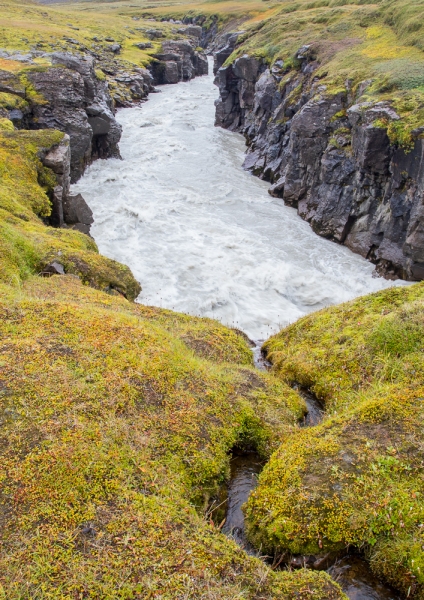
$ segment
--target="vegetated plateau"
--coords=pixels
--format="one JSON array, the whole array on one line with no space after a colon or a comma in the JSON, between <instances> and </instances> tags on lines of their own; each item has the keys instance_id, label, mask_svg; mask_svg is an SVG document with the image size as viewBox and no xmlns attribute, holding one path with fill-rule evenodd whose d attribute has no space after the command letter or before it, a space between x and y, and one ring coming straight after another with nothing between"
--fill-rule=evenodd
<instances>
[{"instance_id":1,"label":"vegetated plateau","mask_svg":"<svg viewBox=\"0 0 424 600\"><path fill-rule=\"evenodd\" d=\"M327 99L357 89L367 80L366 103L389 102L399 118L370 124L387 132L390 148L409 154L420 139L423 123L422 40L422 4L397 0L371 4L323 0L316 2L226 2L163 6L120 2L38 6L28 2L1 3L0 117L0 599L150 598L296 598L345 599L340 587L323 571L275 571L228 540L210 517L210 502L229 473L229 451L255 449L268 463L246 508L249 538L261 552L279 556L336 554L350 546L364 552L374 572L408 597L424 598L423 363L424 284L391 289L307 316L267 341L264 348L274 367L269 374L253 368L251 351L242 334L214 322L133 303L141 288L127 267L101 256L86 230L86 207L69 194L69 180L78 178L91 159L117 155L119 135L114 118L114 109L145 98L155 82L187 79L202 71L202 45L216 43L221 50L230 31L243 29L224 61L224 69L246 54L271 69L275 64L281 87L303 76L290 93L289 104L296 105L309 81L302 70L299 47L314 47L315 74ZM312 390L325 404L326 414L321 424L308 431L297 426L306 409L303 398L289 386L295 382ZM334 113L341 123L333 145L349 150L341 114ZM405 178L404 187L412 190L411 178Z\"/></svg>"}]
</instances>

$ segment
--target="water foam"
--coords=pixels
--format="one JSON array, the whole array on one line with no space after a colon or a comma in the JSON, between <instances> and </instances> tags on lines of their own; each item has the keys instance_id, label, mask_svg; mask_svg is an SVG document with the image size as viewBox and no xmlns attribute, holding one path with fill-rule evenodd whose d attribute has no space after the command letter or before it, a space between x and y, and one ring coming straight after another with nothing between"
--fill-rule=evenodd
<instances>
[{"instance_id":1,"label":"water foam","mask_svg":"<svg viewBox=\"0 0 424 600\"><path fill-rule=\"evenodd\" d=\"M245 147L242 136L214 127L214 101L218 94L211 75L173 86L163 86L160 94L151 95L149 101L141 106L120 110L118 119L124 128L120 146L123 160L96 161L73 189L83 194L93 211L95 220L92 233L102 253L130 266L143 288L138 301L196 315L212 317L243 330L254 340L264 339L284 325L311 311L386 287L391 284L383 279L373 277L373 266L347 249L317 236L295 211L267 194L268 185L241 169Z\"/></svg>"}]
</instances>

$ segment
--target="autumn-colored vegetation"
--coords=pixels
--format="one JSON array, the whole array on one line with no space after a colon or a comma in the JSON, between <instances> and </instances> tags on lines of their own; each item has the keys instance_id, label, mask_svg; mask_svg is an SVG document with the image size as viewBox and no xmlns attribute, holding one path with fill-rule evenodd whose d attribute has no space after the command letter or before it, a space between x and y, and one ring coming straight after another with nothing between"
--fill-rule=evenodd
<instances>
[{"instance_id":1,"label":"autumn-colored vegetation","mask_svg":"<svg viewBox=\"0 0 424 600\"><path fill-rule=\"evenodd\" d=\"M293 433L272 457L260 478L260 484L249 501L248 516L251 539L268 550L308 554L336 551L351 546L362 549L370 561L372 569L409 597L424 598L424 534L423 530L424 502L423 406L424 388L424 288L423 283L408 287L390 289L305 317L269 340L265 346L268 356L274 364L274 371L286 384L295 381L312 390L325 404L327 416L321 424L313 429Z\"/></svg>"}]
</instances>

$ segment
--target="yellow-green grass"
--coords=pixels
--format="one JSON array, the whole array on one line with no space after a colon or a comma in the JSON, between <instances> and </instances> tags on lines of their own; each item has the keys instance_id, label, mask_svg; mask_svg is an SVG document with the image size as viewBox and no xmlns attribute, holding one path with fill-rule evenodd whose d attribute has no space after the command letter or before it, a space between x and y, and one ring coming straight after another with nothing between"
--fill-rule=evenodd
<instances>
[{"instance_id":1,"label":"yellow-green grass","mask_svg":"<svg viewBox=\"0 0 424 600\"><path fill-rule=\"evenodd\" d=\"M324 401L328 416L315 428L293 433L272 457L260 478L259 485L249 501L247 512L250 538L265 549L307 554L337 551L350 545L362 549L366 554L374 571L410 597L424 598L424 453L422 424L424 416L424 284L394 288L316 313L300 320L269 340L264 346L275 372L285 383L296 381L312 390Z\"/></svg>"},{"instance_id":2,"label":"yellow-green grass","mask_svg":"<svg viewBox=\"0 0 424 600\"><path fill-rule=\"evenodd\" d=\"M334 413L356 403L356 395L374 390L376 386L393 384L411 388L420 387L424 380L424 344L422 340L424 321L424 283L409 286L395 287L308 315L285 329L265 343L264 348L274 365L274 371L287 382L295 381L310 389L324 402L328 412Z\"/></svg>"},{"instance_id":3,"label":"yellow-green grass","mask_svg":"<svg viewBox=\"0 0 424 600\"><path fill-rule=\"evenodd\" d=\"M0 398L2 429L0 440L0 519L1 537L0 580L5 598L196 598L323 598L344 597L324 573L274 573L259 560L248 556L201 516L210 496L227 475L231 447L256 447L265 458L294 425L303 410L302 402L287 386L247 365L248 350L240 336L213 322L139 306L81 285L77 278L56 276L48 280L31 277L19 292L1 303ZM210 360L190 348L190 340L199 340L200 330L202 339L209 339Z\"/></svg>"},{"instance_id":4,"label":"yellow-green grass","mask_svg":"<svg viewBox=\"0 0 424 600\"><path fill-rule=\"evenodd\" d=\"M253 367L252 354L244 335L215 322L129 302L116 289L134 299L140 287L127 267L99 255L93 239L76 231L46 226L51 210L49 195L56 184L55 175L41 163L41 154L65 142L63 133L55 131L15 131L7 119L2 119L0 131L0 599L41 600L168 598L290 598L344 599L344 595L325 573L274 573L260 559L249 556L220 532L207 515L209 502L229 474L230 449L256 449L265 460L294 428L306 409L303 401L289 386ZM61 261L68 275L43 278L36 275L52 258Z\"/></svg>"},{"instance_id":5,"label":"yellow-green grass","mask_svg":"<svg viewBox=\"0 0 424 600\"><path fill-rule=\"evenodd\" d=\"M64 134L53 130L29 131L11 131L10 122L4 121L0 134L0 282L7 285L18 287L29 275L40 272L49 262L56 259L64 265L66 272L80 276L83 282L101 289L111 287L118 289L129 298L134 299L140 291L140 286L127 267L104 257L99 254L94 240L78 231L46 227L42 219L51 215L50 195L57 182L54 173L43 166L39 157L39 153L55 147L63 140Z\"/></svg>"},{"instance_id":6,"label":"yellow-green grass","mask_svg":"<svg viewBox=\"0 0 424 600\"><path fill-rule=\"evenodd\" d=\"M1 4L0 31L4 47L23 51L35 48L47 51L60 49L74 51L79 47L68 42L63 37L73 38L85 47L104 49L108 44L104 38L109 37L123 45L119 60L125 65L146 66L152 59L152 55L160 49L160 40L153 42L152 49L140 50L134 44L147 41L148 37L139 29L161 28L167 38L179 37L175 26L160 19L167 18L200 17L206 28L216 21L220 28L245 30L241 45L227 62L246 52L261 58L270 64L279 59L283 59L288 70L281 85L298 75L299 63L295 56L301 45L310 44L321 66L315 73L330 95L342 91L348 92L353 99L361 82L371 81L359 100L374 102L383 100L392 102L401 118L396 124L381 121L377 125L388 128L390 140L408 149L412 146L411 131L424 124L424 108L423 45L421 31L424 21L422 3L403 0L375 3L340 0L305 0L271 3L254 0L242 2L213 2L174 4L170 2L157 2L153 5L146 2L89 2L42 6L26 2L9 0ZM147 17L153 17L156 21L148 21Z\"/></svg>"},{"instance_id":7,"label":"yellow-green grass","mask_svg":"<svg viewBox=\"0 0 424 600\"><path fill-rule=\"evenodd\" d=\"M162 29L165 38L182 37L171 33L171 24L153 23L142 19L135 22L129 15L124 15L119 11L107 7L103 10L97 7L91 12L81 7L75 10L70 7L43 6L26 0L5 0L0 3L0 29L1 47L23 53L34 49L45 52L60 51L76 52L86 47L98 52L103 50L112 44L105 39L110 38L121 44L122 48L118 58L126 66L146 66L152 61L151 55L160 50L161 41L153 41L151 49L141 50L135 46L136 43L150 41L143 29ZM0 59L0 69L19 71L23 67L22 63ZM77 44L70 43L65 38L75 40ZM110 52L111 60L115 56Z\"/></svg>"}]
</instances>

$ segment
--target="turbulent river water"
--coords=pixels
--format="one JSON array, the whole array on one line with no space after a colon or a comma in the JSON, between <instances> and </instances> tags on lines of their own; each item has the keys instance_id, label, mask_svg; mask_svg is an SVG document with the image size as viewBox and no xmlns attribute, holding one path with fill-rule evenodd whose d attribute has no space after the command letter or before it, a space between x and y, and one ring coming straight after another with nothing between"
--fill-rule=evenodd
<instances>
[{"instance_id":1,"label":"turbulent river water","mask_svg":"<svg viewBox=\"0 0 424 600\"><path fill-rule=\"evenodd\" d=\"M143 289L138 301L196 315L212 317L243 330L254 340L263 340L283 326L314 310L389 286L389 282L372 276L374 266L347 249L317 236L295 211L266 193L269 185L241 169L245 148L243 136L214 127L214 101L218 94L211 74L185 83L161 87L161 93L154 94L141 106L119 110L118 119L124 128L120 147L123 160L96 161L73 189L83 194L93 211L95 220L92 233L102 253L129 265Z\"/></svg>"}]
</instances>

